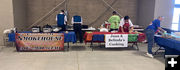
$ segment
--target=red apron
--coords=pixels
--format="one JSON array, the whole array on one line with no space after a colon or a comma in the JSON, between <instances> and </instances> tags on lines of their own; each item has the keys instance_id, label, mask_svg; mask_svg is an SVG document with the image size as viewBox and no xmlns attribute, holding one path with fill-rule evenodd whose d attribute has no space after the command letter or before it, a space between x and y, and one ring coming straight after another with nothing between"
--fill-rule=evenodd
<instances>
[{"instance_id":1,"label":"red apron","mask_svg":"<svg viewBox=\"0 0 180 70\"><path fill-rule=\"evenodd\" d=\"M129 22L125 22L125 25L124 23L123 28L124 32L129 32L129 26L130 28ZM121 27L120 25L119 30L119 32L122 32Z\"/></svg>"}]
</instances>

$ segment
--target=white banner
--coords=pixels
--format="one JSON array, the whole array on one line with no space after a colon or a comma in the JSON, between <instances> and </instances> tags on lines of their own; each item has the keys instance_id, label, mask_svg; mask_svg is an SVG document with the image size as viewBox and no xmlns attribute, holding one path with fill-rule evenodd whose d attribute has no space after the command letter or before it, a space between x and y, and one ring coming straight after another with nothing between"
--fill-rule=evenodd
<instances>
[{"instance_id":1,"label":"white banner","mask_svg":"<svg viewBox=\"0 0 180 70\"><path fill-rule=\"evenodd\" d=\"M128 34L106 34L105 37L105 43L106 41L105 46L107 48L113 48L124 47L128 47Z\"/></svg>"}]
</instances>

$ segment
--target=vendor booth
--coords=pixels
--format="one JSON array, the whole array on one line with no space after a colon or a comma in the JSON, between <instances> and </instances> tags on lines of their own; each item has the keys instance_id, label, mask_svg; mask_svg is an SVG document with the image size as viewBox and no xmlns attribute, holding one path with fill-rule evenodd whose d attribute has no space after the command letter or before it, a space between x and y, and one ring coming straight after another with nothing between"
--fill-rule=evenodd
<instances>
[{"instance_id":1,"label":"vendor booth","mask_svg":"<svg viewBox=\"0 0 180 70\"><path fill-rule=\"evenodd\" d=\"M115 40L116 42L116 46L118 42L119 43L123 41L122 40L125 42L126 41L129 43L133 43L132 46L133 47L135 45L137 49L138 50L139 50L137 42L141 42L145 40L145 34L143 33L122 33L118 32L114 33L110 32L86 32L84 36L85 40L85 44L86 43L90 42L91 44L92 51L94 48L93 43L106 43L107 42L106 38L107 39L106 35L119 35L119 36L123 35L127 35L127 38L123 36L121 37L123 38L119 37L116 38L116 37L113 39L121 38L117 40L119 41ZM114 48L123 47L128 47L127 44L128 43L120 43L125 45L127 46L118 46Z\"/></svg>"}]
</instances>

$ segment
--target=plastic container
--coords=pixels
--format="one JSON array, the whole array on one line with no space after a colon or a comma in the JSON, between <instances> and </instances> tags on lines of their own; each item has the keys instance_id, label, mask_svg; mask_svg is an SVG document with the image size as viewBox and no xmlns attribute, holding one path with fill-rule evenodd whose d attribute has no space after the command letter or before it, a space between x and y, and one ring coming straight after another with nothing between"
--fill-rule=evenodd
<instances>
[{"instance_id":1,"label":"plastic container","mask_svg":"<svg viewBox=\"0 0 180 70\"><path fill-rule=\"evenodd\" d=\"M43 31L44 33L48 33L52 32L52 27L51 26L47 24L48 25L43 26Z\"/></svg>"},{"instance_id":2,"label":"plastic container","mask_svg":"<svg viewBox=\"0 0 180 70\"><path fill-rule=\"evenodd\" d=\"M32 32L35 33L39 33L41 31L41 27L39 26L33 26L32 28Z\"/></svg>"}]
</instances>

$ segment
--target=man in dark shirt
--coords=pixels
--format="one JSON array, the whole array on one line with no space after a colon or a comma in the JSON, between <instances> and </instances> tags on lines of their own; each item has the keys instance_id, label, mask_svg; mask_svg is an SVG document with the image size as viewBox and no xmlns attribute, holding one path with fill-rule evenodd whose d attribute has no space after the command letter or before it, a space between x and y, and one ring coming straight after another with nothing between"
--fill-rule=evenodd
<instances>
[{"instance_id":1,"label":"man in dark shirt","mask_svg":"<svg viewBox=\"0 0 180 70\"><path fill-rule=\"evenodd\" d=\"M76 15L72 17L72 22L74 31L76 35L76 38L78 38L81 44L82 42L83 44L83 40L82 27L82 23L83 25L82 21L83 21L81 17L82 16Z\"/></svg>"},{"instance_id":2,"label":"man in dark shirt","mask_svg":"<svg viewBox=\"0 0 180 70\"><path fill-rule=\"evenodd\" d=\"M66 29L67 18L65 14L64 15L64 10L61 10L61 13L57 14L56 21L57 19L57 26L62 28L61 32L62 31L65 31Z\"/></svg>"}]
</instances>

